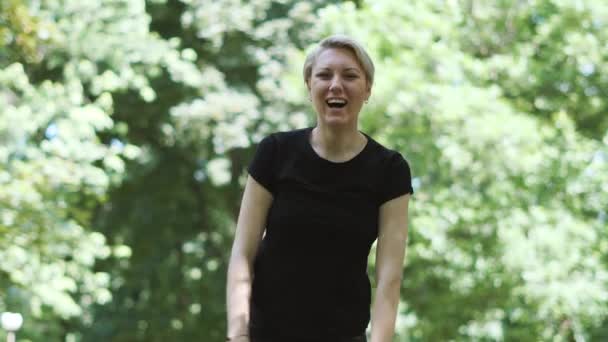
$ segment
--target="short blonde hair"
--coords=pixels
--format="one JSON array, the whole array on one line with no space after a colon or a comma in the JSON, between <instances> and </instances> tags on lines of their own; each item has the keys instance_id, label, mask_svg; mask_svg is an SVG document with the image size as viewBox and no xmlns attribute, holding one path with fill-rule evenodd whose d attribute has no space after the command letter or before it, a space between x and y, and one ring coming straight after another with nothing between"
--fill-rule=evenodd
<instances>
[{"instance_id":1,"label":"short blonde hair","mask_svg":"<svg viewBox=\"0 0 608 342\"><path fill-rule=\"evenodd\" d=\"M357 60L363 69L367 80L370 86L373 85L375 68L372 60L362 45L350 37L342 35L332 35L322 40L317 47L308 54L305 61L303 69L303 76L306 83L310 80L312 74L312 70L317 59L321 52L327 49L336 48L342 48L347 49L353 52Z\"/></svg>"}]
</instances>

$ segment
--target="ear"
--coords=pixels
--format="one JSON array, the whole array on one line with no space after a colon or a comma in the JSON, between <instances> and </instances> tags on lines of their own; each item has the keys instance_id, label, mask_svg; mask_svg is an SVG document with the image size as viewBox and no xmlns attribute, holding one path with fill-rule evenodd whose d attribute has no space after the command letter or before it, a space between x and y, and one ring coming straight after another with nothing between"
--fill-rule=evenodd
<instances>
[{"instance_id":1,"label":"ear","mask_svg":"<svg viewBox=\"0 0 608 342\"><path fill-rule=\"evenodd\" d=\"M308 93L307 96L309 101L312 101L312 97L311 90L310 82L311 81L307 80L305 82Z\"/></svg>"}]
</instances>

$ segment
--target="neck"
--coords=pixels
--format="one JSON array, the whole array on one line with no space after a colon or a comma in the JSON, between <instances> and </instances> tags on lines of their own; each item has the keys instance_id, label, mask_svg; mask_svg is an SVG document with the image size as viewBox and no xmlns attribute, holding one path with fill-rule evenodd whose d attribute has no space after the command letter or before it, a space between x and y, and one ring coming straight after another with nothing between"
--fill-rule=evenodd
<instances>
[{"instance_id":1,"label":"neck","mask_svg":"<svg viewBox=\"0 0 608 342\"><path fill-rule=\"evenodd\" d=\"M368 139L363 134L359 132L357 126L334 128L318 124L311 132L311 143L314 149L326 158L340 160L345 158L348 159L354 155L358 154L364 147Z\"/></svg>"}]
</instances>

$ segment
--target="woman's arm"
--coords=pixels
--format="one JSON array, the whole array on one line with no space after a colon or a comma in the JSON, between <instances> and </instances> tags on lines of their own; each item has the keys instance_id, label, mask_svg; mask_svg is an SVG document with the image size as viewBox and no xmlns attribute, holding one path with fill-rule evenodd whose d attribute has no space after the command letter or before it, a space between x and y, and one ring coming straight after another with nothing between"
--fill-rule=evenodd
<instances>
[{"instance_id":1,"label":"woman's arm","mask_svg":"<svg viewBox=\"0 0 608 342\"><path fill-rule=\"evenodd\" d=\"M253 276L252 264L265 228L267 214L273 199L272 194L249 175L245 188L236 227L235 235L228 268L226 293L227 307L227 336L231 338L248 334L249 312L249 301Z\"/></svg>"},{"instance_id":2,"label":"woman's arm","mask_svg":"<svg viewBox=\"0 0 608 342\"><path fill-rule=\"evenodd\" d=\"M377 285L372 312L372 329L371 342L391 342L394 332L397 310L400 298L400 291L402 275L402 270L407 241L408 229L408 207L410 195L406 194L385 203L380 207L379 220L379 231L376 255L376 281Z\"/></svg>"}]
</instances>

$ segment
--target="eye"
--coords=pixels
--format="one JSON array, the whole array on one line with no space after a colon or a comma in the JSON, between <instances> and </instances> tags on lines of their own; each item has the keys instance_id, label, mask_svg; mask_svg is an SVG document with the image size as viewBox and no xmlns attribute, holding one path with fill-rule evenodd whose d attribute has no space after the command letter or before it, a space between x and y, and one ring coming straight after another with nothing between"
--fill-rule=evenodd
<instances>
[{"instance_id":1,"label":"eye","mask_svg":"<svg viewBox=\"0 0 608 342\"><path fill-rule=\"evenodd\" d=\"M322 73L317 73L316 76L322 79L326 79L331 77L331 75L329 73L325 72L320 72Z\"/></svg>"},{"instance_id":2,"label":"eye","mask_svg":"<svg viewBox=\"0 0 608 342\"><path fill-rule=\"evenodd\" d=\"M357 74L347 74L345 77L348 79L355 79L359 77Z\"/></svg>"}]
</instances>

